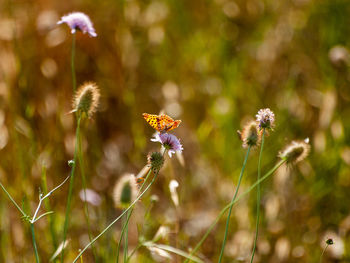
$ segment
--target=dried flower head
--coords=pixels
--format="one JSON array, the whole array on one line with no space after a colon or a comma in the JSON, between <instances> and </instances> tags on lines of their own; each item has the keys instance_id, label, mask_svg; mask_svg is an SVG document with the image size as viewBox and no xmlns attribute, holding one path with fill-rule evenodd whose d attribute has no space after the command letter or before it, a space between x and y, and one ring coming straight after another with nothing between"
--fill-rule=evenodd
<instances>
[{"instance_id":1,"label":"dried flower head","mask_svg":"<svg viewBox=\"0 0 350 263\"><path fill-rule=\"evenodd\" d=\"M91 82L90 82L83 84L78 90L73 101L73 111L71 112L85 113L90 119L96 110L99 102L99 99L100 95L99 90L96 84Z\"/></svg>"},{"instance_id":2,"label":"dried flower head","mask_svg":"<svg viewBox=\"0 0 350 263\"><path fill-rule=\"evenodd\" d=\"M155 172L160 170L164 163L164 159L163 155L159 152L153 152L149 154L148 153L147 160L148 164L151 168Z\"/></svg>"},{"instance_id":3,"label":"dried flower head","mask_svg":"<svg viewBox=\"0 0 350 263\"><path fill-rule=\"evenodd\" d=\"M310 145L305 141L292 141L281 153L280 151L279 157L287 161L287 163L295 164L305 159L308 155L310 151Z\"/></svg>"},{"instance_id":4,"label":"dried flower head","mask_svg":"<svg viewBox=\"0 0 350 263\"><path fill-rule=\"evenodd\" d=\"M135 176L132 174L124 174L119 180L116 184L114 188L113 194L115 205L116 207L121 208L126 208L136 199L137 195L137 188Z\"/></svg>"},{"instance_id":5,"label":"dried flower head","mask_svg":"<svg viewBox=\"0 0 350 263\"><path fill-rule=\"evenodd\" d=\"M243 143L242 145L245 149L246 148L249 146L257 146L260 144L261 138L261 130L260 132L257 123L254 121L250 121L244 126L240 137Z\"/></svg>"},{"instance_id":6,"label":"dried flower head","mask_svg":"<svg viewBox=\"0 0 350 263\"><path fill-rule=\"evenodd\" d=\"M81 30L83 34L87 33L92 37L96 37L97 35L90 19L87 15L81 12L74 12L67 15L61 17L61 20L56 23L59 24L66 23L71 29L71 34L75 34L77 30Z\"/></svg>"},{"instance_id":7,"label":"dried flower head","mask_svg":"<svg viewBox=\"0 0 350 263\"><path fill-rule=\"evenodd\" d=\"M172 156L176 151L181 152L182 152L183 148L179 140L175 135L166 133L156 133L152 139L151 140L151 141L156 142L160 142L162 145L168 152L169 157L171 158Z\"/></svg>"},{"instance_id":8,"label":"dried flower head","mask_svg":"<svg viewBox=\"0 0 350 263\"><path fill-rule=\"evenodd\" d=\"M275 117L274 113L268 108L264 109L261 109L259 110L257 115L256 116L256 120L258 124L260 129L271 129L274 127Z\"/></svg>"}]
</instances>

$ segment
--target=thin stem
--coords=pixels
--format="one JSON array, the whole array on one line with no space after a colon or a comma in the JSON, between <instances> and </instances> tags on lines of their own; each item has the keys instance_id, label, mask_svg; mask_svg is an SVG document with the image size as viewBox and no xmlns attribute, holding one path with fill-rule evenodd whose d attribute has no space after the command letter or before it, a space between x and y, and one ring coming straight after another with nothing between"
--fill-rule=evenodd
<instances>
[{"instance_id":1,"label":"thin stem","mask_svg":"<svg viewBox=\"0 0 350 263\"><path fill-rule=\"evenodd\" d=\"M20 207L15 201L9 193L2 184L0 181L0 186L2 189L6 194L10 200L12 202L22 215L23 217L27 217L27 215Z\"/></svg>"},{"instance_id":2,"label":"thin stem","mask_svg":"<svg viewBox=\"0 0 350 263\"><path fill-rule=\"evenodd\" d=\"M259 180L258 180L252 185L243 193L236 198L236 200L230 203L223 208L208 229L202 238L191 252L190 255L194 255L198 250L206 239L224 213L229 209L231 205L233 205L249 193L259 184L265 180L279 168L282 164L286 162L286 160L282 160L279 162ZM188 258L185 262L185 263L190 262Z\"/></svg>"},{"instance_id":3,"label":"thin stem","mask_svg":"<svg viewBox=\"0 0 350 263\"><path fill-rule=\"evenodd\" d=\"M132 209L128 211L125 222L125 226L124 243L124 251L123 256L124 260L122 261L125 263L127 262L128 254L128 228L129 222L131 215L131 214L133 210Z\"/></svg>"},{"instance_id":4,"label":"thin stem","mask_svg":"<svg viewBox=\"0 0 350 263\"><path fill-rule=\"evenodd\" d=\"M78 155L79 165L82 178L83 191L84 197L84 202L83 200L84 206L84 213L87 224L89 240L91 243L92 239L92 236L90 220L88 206L86 192L87 185L86 180L84 165L82 150L82 146L81 137L80 135L78 141L78 146L79 150ZM92 247L92 251L95 262L97 261L96 252L93 246Z\"/></svg>"},{"instance_id":5,"label":"thin stem","mask_svg":"<svg viewBox=\"0 0 350 263\"><path fill-rule=\"evenodd\" d=\"M98 235L88 244L84 247L74 260L73 263L77 262L77 261L79 258L86 250L88 248L98 239L106 232L125 214L136 204L148 190L152 185L157 177L159 170L155 175L150 183L145 189L131 204L128 208L123 211L121 215L120 215L113 221Z\"/></svg>"},{"instance_id":6,"label":"thin stem","mask_svg":"<svg viewBox=\"0 0 350 263\"><path fill-rule=\"evenodd\" d=\"M326 245L323 250L320 258L320 263L322 263L323 256L325 252L329 245L330 244L326 244Z\"/></svg>"},{"instance_id":7,"label":"thin stem","mask_svg":"<svg viewBox=\"0 0 350 263\"><path fill-rule=\"evenodd\" d=\"M36 262L38 263L40 262L37 248L35 237L34 229L34 225L32 222L30 225L32 237L32 240L35 254Z\"/></svg>"},{"instance_id":8,"label":"thin stem","mask_svg":"<svg viewBox=\"0 0 350 263\"><path fill-rule=\"evenodd\" d=\"M261 195L260 184L258 184L257 187L257 196L256 213L256 230L253 248L251 259L250 263L251 262L252 263L254 258L256 247L258 235L259 228L260 212L260 205ZM262 137L262 141L260 151L258 163L258 180L260 179L261 175L261 162L263 149L264 145L265 133L265 129L264 127Z\"/></svg>"},{"instance_id":9,"label":"thin stem","mask_svg":"<svg viewBox=\"0 0 350 263\"><path fill-rule=\"evenodd\" d=\"M54 251L56 250L58 245L57 243L57 239L55 229L54 227L55 225L54 221L55 217L51 215L50 215L48 220L49 220L50 229L51 237L54 249ZM47 192L47 183L46 168L44 165L42 168L42 183L44 192ZM46 210L51 211L51 206L49 200L45 200L44 204L46 209Z\"/></svg>"},{"instance_id":10,"label":"thin stem","mask_svg":"<svg viewBox=\"0 0 350 263\"><path fill-rule=\"evenodd\" d=\"M63 263L64 255L64 251L66 238L69 220L71 201L72 196L74 181L74 176L76 164L78 149L77 144L75 147L73 162L73 166L71 170L68 197L66 210L64 226L63 241L61 256L61 263ZM76 138L76 143L78 143L78 141L80 130L80 126L81 116L79 116L77 121Z\"/></svg>"},{"instance_id":11,"label":"thin stem","mask_svg":"<svg viewBox=\"0 0 350 263\"><path fill-rule=\"evenodd\" d=\"M66 177L63 182L53 189L43 197L42 196L41 194L39 197L39 203L32 219L31 222L32 223L36 222L39 218L36 219L37 215L38 212L40 208L43 201L44 200L48 197L55 191L58 189L69 179L70 175ZM44 215L39 216L41 217ZM45 214L47 214L46 212Z\"/></svg>"},{"instance_id":12,"label":"thin stem","mask_svg":"<svg viewBox=\"0 0 350 263\"><path fill-rule=\"evenodd\" d=\"M74 33L72 37L72 42L71 59L71 70L72 78L73 92L77 91L76 90L76 82L75 65L75 55L76 39L76 34Z\"/></svg>"},{"instance_id":13,"label":"thin stem","mask_svg":"<svg viewBox=\"0 0 350 263\"><path fill-rule=\"evenodd\" d=\"M119 240L117 248L117 253L116 262L118 263L119 261L120 247L124 234L125 230L127 226L128 221L129 222L133 209L133 208L128 212L126 220L123 225L122 228L122 229Z\"/></svg>"},{"instance_id":14,"label":"thin stem","mask_svg":"<svg viewBox=\"0 0 350 263\"><path fill-rule=\"evenodd\" d=\"M231 203L226 221L226 225L224 237L221 249L219 260L218 262L221 263L224 251L225 246L227 239L228 232L230 219L231 214L234 200L236 199L243 175L246 165L248 158L250 152L251 146L249 145L243 164L240 174L237 186L233 197Z\"/></svg>"},{"instance_id":15,"label":"thin stem","mask_svg":"<svg viewBox=\"0 0 350 263\"><path fill-rule=\"evenodd\" d=\"M141 244L140 242L132 251L129 256L127 260L127 262L129 262L131 257L134 255L137 250L143 246L142 242Z\"/></svg>"}]
</instances>

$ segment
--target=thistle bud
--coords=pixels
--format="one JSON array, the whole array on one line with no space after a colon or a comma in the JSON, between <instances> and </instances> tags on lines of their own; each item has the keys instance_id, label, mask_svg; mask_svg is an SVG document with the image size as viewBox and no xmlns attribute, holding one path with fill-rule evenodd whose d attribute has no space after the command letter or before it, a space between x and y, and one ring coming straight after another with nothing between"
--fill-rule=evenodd
<instances>
[{"instance_id":1,"label":"thistle bud","mask_svg":"<svg viewBox=\"0 0 350 263\"><path fill-rule=\"evenodd\" d=\"M125 174L127 175L122 176L115 186L114 189L113 197L114 197L115 206L119 208L126 208L136 199L137 193L137 187L135 181L135 176L132 174Z\"/></svg>"},{"instance_id":2,"label":"thistle bud","mask_svg":"<svg viewBox=\"0 0 350 263\"><path fill-rule=\"evenodd\" d=\"M154 172L159 171L163 165L164 163L164 159L163 155L159 152L153 152L147 156L147 160L148 164Z\"/></svg>"},{"instance_id":3,"label":"thistle bud","mask_svg":"<svg viewBox=\"0 0 350 263\"><path fill-rule=\"evenodd\" d=\"M291 164L295 164L305 159L308 155L310 151L310 145L305 141L292 141L283 151L279 153L279 157L282 159L286 160L286 162Z\"/></svg>"},{"instance_id":4,"label":"thistle bud","mask_svg":"<svg viewBox=\"0 0 350 263\"><path fill-rule=\"evenodd\" d=\"M261 138L261 130L260 132L257 124L255 121L251 121L244 126L240 137L243 143L242 145L245 149L246 148L249 146L257 146L260 144Z\"/></svg>"},{"instance_id":5,"label":"thistle bud","mask_svg":"<svg viewBox=\"0 0 350 263\"><path fill-rule=\"evenodd\" d=\"M99 102L99 99L100 95L99 90L96 84L91 82L90 82L83 84L78 90L73 101L73 108L72 112L78 112L79 114L84 113L90 118L91 118L93 114L96 110Z\"/></svg>"}]
</instances>

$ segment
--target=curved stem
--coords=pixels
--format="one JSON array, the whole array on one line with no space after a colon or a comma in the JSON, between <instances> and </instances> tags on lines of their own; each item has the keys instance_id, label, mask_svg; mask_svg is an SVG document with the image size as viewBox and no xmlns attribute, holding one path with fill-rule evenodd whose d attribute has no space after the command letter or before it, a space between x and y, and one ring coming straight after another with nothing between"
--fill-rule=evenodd
<instances>
[{"instance_id":1,"label":"curved stem","mask_svg":"<svg viewBox=\"0 0 350 263\"><path fill-rule=\"evenodd\" d=\"M233 205L234 200L235 201L241 182L246 165L250 151L251 147L250 145L247 150L247 151L243 164L240 174L237 186L233 197L231 202L228 214L226 221L226 225L224 237L218 262L221 263L225 246L227 239L228 232L230 219L231 214Z\"/></svg>"},{"instance_id":2,"label":"curved stem","mask_svg":"<svg viewBox=\"0 0 350 263\"><path fill-rule=\"evenodd\" d=\"M30 223L31 232L32 236L32 240L35 254L36 262L38 263L40 262L39 258L38 251L35 238L34 225L33 223Z\"/></svg>"},{"instance_id":3,"label":"curved stem","mask_svg":"<svg viewBox=\"0 0 350 263\"><path fill-rule=\"evenodd\" d=\"M74 178L76 163L77 156L78 150L78 146L76 145L75 147L73 163L73 166L71 170L70 179L69 189L67 203L65 218L64 226L63 241L61 256L61 262L63 263L64 253L65 244L68 226L69 220L71 202L73 189L74 182ZM78 143L79 136L80 132L80 126L81 116L79 116L77 121L76 138L76 143Z\"/></svg>"},{"instance_id":4,"label":"curved stem","mask_svg":"<svg viewBox=\"0 0 350 263\"><path fill-rule=\"evenodd\" d=\"M77 262L77 261L82 254L95 242L117 222L121 218L137 203L148 190L152 185L157 177L157 176L159 172L157 172L150 183L145 189L131 204L128 208L123 211L121 215L120 215L113 221L98 235L88 244L83 248L74 260L73 263Z\"/></svg>"},{"instance_id":5,"label":"curved stem","mask_svg":"<svg viewBox=\"0 0 350 263\"><path fill-rule=\"evenodd\" d=\"M233 205L238 202L238 201L249 193L259 184L265 180L279 168L282 164L286 162L286 160L282 160L279 162L259 180L258 180L252 185L243 193L236 198L236 200L230 203L223 208L208 229L202 238L191 252L190 255L194 255L198 250L206 239L224 213L229 209L231 205ZM185 262L185 263L190 262L188 258Z\"/></svg>"},{"instance_id":6,"label":"curved stem","mask_svg":"<svg viewBox=\"0 0 350 263\"><path fill-rule=\"evenodd\" d=\"M258 184L257 187L257 202L256 207L257 211L256 220L256 230L253 248L251 259L250 263L251 262L252 263L254 258L256 247L258 235L259 226L260 214L260 203L261 197L260 184ZM265 133L265 127L263 130L262 138L262 142L260 150L259 158L258 163L258 180L260 179L261 175L261 162L263 149L264 145Z\"/></svg>"}]
</instances>

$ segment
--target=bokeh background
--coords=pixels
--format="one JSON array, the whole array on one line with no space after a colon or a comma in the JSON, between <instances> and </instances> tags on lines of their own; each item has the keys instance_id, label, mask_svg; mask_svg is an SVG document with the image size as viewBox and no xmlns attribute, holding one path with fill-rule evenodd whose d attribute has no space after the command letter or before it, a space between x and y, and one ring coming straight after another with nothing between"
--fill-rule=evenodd
<instances>
[{"instance_id":1,"label":"bokeh background","mask_svg":"<svg viewBox=\"0 0 350 263\"><path fill-rule=\"evenodd\" d=\"M158 113L162 110L183 123L174 132L183 142L183 166L178 158L167 159L167 163L149 194L137 205L130 229L130 248L135 247L138 238L152 239L160 226L167 226L170 232L158 242L174 246L186 251L195 246L221 209L232 197L245 153L236 132L262 108L271 108L276 116L276 127L266 139L263 161L263 172L267 171L278 161L277 153L292 140L309 138L312 151L308 159L293 167L282 167L262 185L262 217L256 262L319 262L326 238L332 238L335 244L327 249L323 262L350 262L350 212L349 208L350 164L350 91L349 87L350 2L346 0L213 0L144 0L65 1L49 0L24 1L1 0L0 8L0 179L14 198L31 215L38 202L39 189L43 189L42 174L46 169L48 189L52 189L69 174L68 160L72 159L74 148L75 120L70 112L73 95L70 70L71 34L67 25L56 25L60 17L72 11L82 11L89 15L99 37L91 38L78 32L76 44L76 68L78 85L88 81L95 81L101 90L101 105L93 119L84 121L82 131L88 188L94 191L89 206L93 235L97 234L121 212L113 204L113 186L124 173L137 173L145 166L147 153L158 149L159 145L150 141L153 131L142 118L142 112ZM0 193L0 262L35 262L29 227L5 195ZM251 252L255 225L255 190L234 207L224 262L247 262ZM67 183L51 197L49 204L55 215L38 221L35 226L40 256L47 263L62 239L62 231L68 188ZM81 180L78 168L74 189L72 218L68 232L69 243L65 254L68 263L88 241L82 201L79 197ZM223 218L203 245L198 255L206 262L217 262L223 236L225 219ZM121 226L117 224L95 244L100 262L115 262L115 249ZM250 155L241 190L245 190L256 180L257 150ZM132 258L132 262L172 262L142 247ZM178 181L179 208L173 205L168 183L173 179ZM152 194L158 196L158 201L152 205L149 218L143 217L150 205ZM89 249L84 255L84 262L95 262Z\"/></svg>"}]
</instances>

